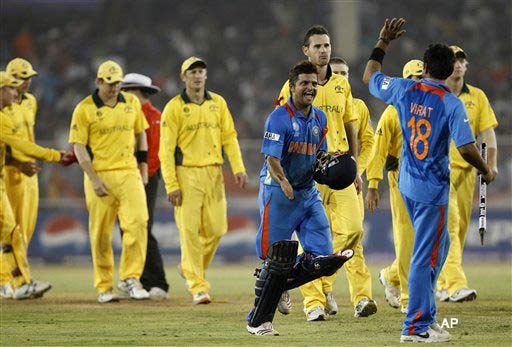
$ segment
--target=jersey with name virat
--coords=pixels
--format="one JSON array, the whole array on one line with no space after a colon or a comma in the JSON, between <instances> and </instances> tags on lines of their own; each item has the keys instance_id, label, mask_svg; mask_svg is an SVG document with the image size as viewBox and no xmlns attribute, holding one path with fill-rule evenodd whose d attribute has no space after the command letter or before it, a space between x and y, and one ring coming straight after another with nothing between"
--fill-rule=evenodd
<instances>
[{"instance_id":1,"label":"jersey with name virat","mask_svg":"<svg viewBox=\"0 0 512 347\"><path fill-rule=\"evenodd\" d=\"M327 119L327 125L329 129L326 138L329 153L337 152L346 153L349 149L349 145L344 124L358 120L358 114L354 111L353 100L350 84L345 77L337 74L333 74L329 65L327 71L327 82L322 85L318 84L317 93L314 100L313 105L325 112ZM289 80L282 87L279 97L280 104L284 104L290 96L289 85Z\"/></svg>"},{"instance_id":2,"label":"jersey with name virat","mask_svg":"<svg viewBox=\"0 0 512 347\"><path fill-rule=\"evenodd\" d=\"M325 140L320 143L327 125L327 119L325 113L312 105L310 112L307 116L302 115L294 106L290 98L286 104L275 109L268 117L265 124L265 129L261 152L266 156L271 156L279 159L286 177L291 185L295 189L305 189L310 188L314 185L313 174L313 168L316 158L316 154L319 144L322 151L327 151L327 145ZM263 184L280 187L271 177L268 168L266 160L260 174L260 179Z\"/></svg>"},{"instance_id":3,"label":"jersey with name virat","mask_svg":"<svg viewBox=\"0 0 512 347\"><path fill-rule=\"evenodd\" d=\"M370 82L370 92L376 97L397 108L403 139L399 180L399 188L402 194L413 200L426 204L441 205L448 203L450 181L449 158L450 139L453 139L457 148L475 141L466 114L463 103L454 95L450 91L446 85L433 79L423 79L419 82L407 79L389 77L379 71L372 75Z\"/></svg>"}]
</instances>

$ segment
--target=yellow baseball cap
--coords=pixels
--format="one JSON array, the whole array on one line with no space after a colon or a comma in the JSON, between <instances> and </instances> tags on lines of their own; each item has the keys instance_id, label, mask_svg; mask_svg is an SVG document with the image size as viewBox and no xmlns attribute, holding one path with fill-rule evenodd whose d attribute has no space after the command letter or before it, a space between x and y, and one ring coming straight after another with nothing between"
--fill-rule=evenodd
<instances>
[{"instance_id":1,"label":"yellow baseball cap","mask_svg":"<svg viewBox=\"0 0 512 347\"><path fill-rule=\"evenodd\" d=\"M403 70L403 78L408 78L411 76L422 76L423 72L423 62L420 60L418 60L414 59L416 60L411 60L404 65Z\"/></svg>"},{"instance_id":2,"label":"yellow baseball cap","mask_svg":"<svg viewBox=\"0 0 512 347\"><path fill-rule=\"evenodd\" d=\"M183 74L194 66L195 68L195 65L204 67L205 69L207 66L207 64L201 59L197 57L193 56L184 61L181 67L181 74Z\"/></svg>"},{"instance_id":3,"label":"yellow baseball cap","mask_svg":"<svg viewBox=\"0 0 512 347\"><path fill-rule=\"evenodd\" d=\"M110 84L123 81L123 71L120 65L114 61L108 60L100 65L98 69L97 78L103 79L106 83Z\"/></svg>"},{"instance_id":4,"label":"yellow baseball cap","mask_svg":"<svg viewBox=\"0 0 512 347\"><path fill-rule=\"evenodd\" d=\"M6 70L9 74L17 76L19 78L29 78L38 74L33 68L31 64L26 60L21 58L15 58L8 63L6 67Z\"/></svg>"},{"instance_id":5,"label":"yellow baseball cap","mask_svg":"<svg viewBox=\"0 0 512 347\"><path fill-rule=\"evenodd\" d=\"M462 48L458 47L459 46L452 45L450 47L454 53L456 58L461 58L466 59L468 58L466 53L464 52Z\"/></svg>"},{"instance_id":6,"label":"yellow baseball cap","mask_svg":"<svg viewBox=\"0 0 512 347\"><path fill-rule=\"evenodd\" d=\"M13 77L12 75L5 71L0 71L0 88L8 86L9 87L17 87L24 83L20 80Z\"/></svg>"}]
</instances>

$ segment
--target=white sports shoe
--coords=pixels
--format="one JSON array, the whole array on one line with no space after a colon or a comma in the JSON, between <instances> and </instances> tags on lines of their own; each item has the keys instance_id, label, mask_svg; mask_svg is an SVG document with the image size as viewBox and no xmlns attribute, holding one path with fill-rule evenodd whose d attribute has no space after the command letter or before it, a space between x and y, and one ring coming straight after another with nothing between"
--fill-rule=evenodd
<instances>
[{"instance_id":1,"label":"white sports shoe","mask_svg":"<svg viewBox=\"0 0 512 347\"><path fill-rule=\"evenodd\" d=\"M404 306L400 308L401 313L402 313L407 315L408 313L408 306Z\"/></svg>"},{"instance_id":2,"label":"white sports shoe","mask_svg":"<svg viewBox=\"0 0 512 347\"><path fill-rule=\"evenodd\" d=\"M193 303L196 304L207 304L211 303L211 299L208 293L204 292L200 292L194 295L193 296Z\"/></svg>"},{"instance_id":3,"label":"white sports shoe","mask_svg":"<svg viewBox=\"0 0 512 347\"><path fill-rule=\"evenodd\" d=\"M0 298L5 299L13 298L14 291L10 283L7 283L3 285L0 285Z\"/></svg>"},{"instance_id":4,"label":"white sports shoe","mask_svg":"<svg viewBox=\"0 0 512 347\"><path fill-rule=\"evenodd\" d=\"M324 308L319 306L317 306L308 311L307 314L307 321L324 321L327 319L327 315L325 312Z\"/></svg>"},{"instance_id":5,"label":"white sports shoe","mask_svg":"<svg viewBox=\"0 0 512 347\"><path fill-rule=\"evenodd\" d=\"M156 287L152 287L149 291L149 295L150 299L155 300L164 300L168 299L168 293L164 290L162 288Z\"/></svg>"},{"instance_id":6,"label":"white sports shoe","mask_svg":"<svg viewBox=\"0 0 512 347\"><path fill-rule=\"evenodd\" d=\"M280 313L284 315L291 313L292 308L292 304L290 296L289 291L284 291L282 294L279 302L277 308Z\"/></svg>"},{"instance_id":7,"label":"white sports shoe","mask_svg":"<svg viewBox=\"0 0 512 347\"><path fill-rule=\"evenodd\" d=\"M118 288L124 295L134 299L139 300L149 299L150 295L142 286L139 280L135 278L129 278L125 280L120 280L118 283Z\"/></svg>"},{"instance_id":8,"label":"white sports shoe","mask_svg":"<svg viewBox=\"0 0 512 347\"><path fill-rule=\"evenodd\" d=\"M431 328L426 331L418 334L410 335L401 335L400 342L402 343L406 342L421 343L429 343L446 342L450 341L450 336L445 336L441 335Z\"/></svg>"},{"instance_id":9,"label":"white sports shoe","mask_svg":"<svg viewBox=\"0 0 512 347\"><path fill-rule=\"evenodd\" d=\"M98 302L101 303L118 302L119 300L118 298L113 295L112 291L106 291L108 292L100 293L98 296Z\"/></svg>"},{"instance_id":10,"label":"white sports shoe","mask_svg":"<svg viewBox=\"0 0 512 347\"><path fill-rule=\"evenodd\" d=\"M44 293L52 288L51 284L47 282L37 281L33 281L30 283L28 283L16 288L14 291L13 296L14 299L19 300L38 298L42 297Z\"/></svg>"},{"instance_id":11,"label":"white sports shoe","mask_svg":"<svg viewBox=\"0 0 512 347\"><path fill-rule=\"evenodd\" d=\"M375 300L365 298L360 300L355 309L354 313L354 317L366 317L375 314L377 311L377 304Z\"/></svg>"},{"instance_id":12,"label":"white sports shoe","mask_svg":"<svg viewBox=\"0 0 512 347\"><path fill-rule=\"evenodd\" d=\"M441 302L445 302L449 301L450 297L449 293L446 289L436 290L436 296Z\"/></svg>"},{"instance_id":13,"label":"white sports shoe","mask_svg":"<svg viewBox=\"0 0 512 347\"><path fill-rule=\"evenodd\" d=\"M389 305L394 308L399 308L400 306L400 288L392 286L385 278L384 273L384 269L382 269L379 273L379 282L384 286L384 290L385 298Z\"/></svg>"},{"instance_id":14,"label":"white sports shoe","mask_svg":"<svg viewBox=\"0 0 512 347\"><path fill-rule=\"evenodd\" d=\"M445 338L451 338L451 336L449 332L445 330L436 322L435 322L429 326L429 327L441 336Z\"/></svg>"},{"instance_id":15,"label":"white sports shoe","mask_svg":"<svg viewBox=\"0 0 512 347\"><path fill-rule=\"evenodd\" d=\"M456 291L453 295L449 297L449 301L452 302L458 302L471 301L476 299L477 297L477 293L475 289L465 288L461 288Z\"/></svg>"},{"instance_id":16,"label":"white sports shoe","mask_svg":"<svg viewBox=\"0 0 512 347\"><path fill-rule=\"evenodd\" d=\"M248 332L256 336L278 336L279 334L273 327L271 322L266 322L257 327L251 327L248 323L246 327L246 328Z\"/></svg>"},{"instance_id":17,"label":"white sports shoe","mask_svg":"<svg viewBox=\"0 0 512 347\"><path fill-rule=\"evenodd\" d=\"M327 292L326 294L325 292L326 302L326 308L327 314L331 315L335 315L338 311L338 306L336 301L334 297L332 292Z\"/></svg>"}]
</instances>

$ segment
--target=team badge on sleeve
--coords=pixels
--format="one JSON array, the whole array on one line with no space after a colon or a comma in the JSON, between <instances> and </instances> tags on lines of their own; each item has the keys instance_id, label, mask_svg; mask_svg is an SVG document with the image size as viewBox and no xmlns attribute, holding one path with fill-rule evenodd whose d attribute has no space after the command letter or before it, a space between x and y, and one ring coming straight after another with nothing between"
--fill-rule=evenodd
<instances>
[{"instance_id":1,"label":"team badge on sleeve","mask_svg":"<svg viewBox=\"0 0 512 347\"><path fill-rule=\"evenodd\" d=\"M383 81L381 87L382 90L387 90L392 79L391 77L385 77Z\"/></svg>"},{"instance_id":2,"label":"team badge on sleeve","mask_svg":"<svg viewBox=\"0 0 512 347\"><path fill-rule=\"evenodd\" d=\"M264 135L264 138L272 141L279 141L280 135L280 134L273 133L266 131Z\"/></svg>"}]
</instances>

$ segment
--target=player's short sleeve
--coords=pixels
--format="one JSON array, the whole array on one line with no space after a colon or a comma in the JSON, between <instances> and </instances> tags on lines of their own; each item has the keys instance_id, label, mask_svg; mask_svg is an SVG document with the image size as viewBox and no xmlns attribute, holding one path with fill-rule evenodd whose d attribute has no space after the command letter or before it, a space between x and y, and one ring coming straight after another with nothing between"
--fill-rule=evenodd
<instances>
[{"instance_id":1,"label":"player's short sleeve","mask_svg":"<svg viewBox=\"0 0 512 347\"><path fill-rule=\"evenodd\" d=\"M86 145L88 144L89 130L89 123L86 110L84 105L81 103L76 106L76 107L73 113L70 130L69 139L69 144L81 144Z\"/></svg>"},{"instance_id":2,"label":"player's short sleeve","mask_svg":"<svg viewBox=\"0 0 512 347\"><path fill-rule=\"evenodd\" d=\"M267 119L265 125L263 140L261 151L261 153L267 156L272 156L280 160L282 159L283 155L283 149L288 125L283 121L284 117L280 116L278 112L274 111Z\"/></svg>"},{"instance_id":3,"label":"player's short sleeve","mask_svg":"<svg viewBox=\"0 0 512 347\"><path fill-rule=\"evenodd\" d=\"M479 96L479 102L481 109L478 127L478 131L481 132L487 129L491 128L495 128L499 125L494 112L485 93L482 91Z\"/></svg>"},{"instance_id":4,"label":"player's short sleeve","mask_svg":"<svg viewBox=\"0 0 512 347\"><path fill-rule=\"evenodd\" d=\"M398 101L402 96L408 86L414 84L414 81L400 78L392 77L386 75L379 71L376 71L371 77L369 85L369 89L371 94L377 98L389 104L396 105Z\"/></svg>"},{"instance_id":5,"label":"player's short sleeve","mask_svg":"<svg viewBox=\"0 0 512 347\"><path fill-rule=\"evenodd\" d=\"M134 107L136 114L134 126L134 130L135 134L139 134L144 130L149 128L149 125L146 119L142 110L142 107L139 100L138 99L134 97L131 102L133 107Z\"/></svg>"},{"instance_id":6,"label":"player's short sleeve","mask_svg":"<svg viewBox=\"0 0 512 347\"><path fill-rule=\"evenodd\" d=\"M475 142L475 141L469 121L468 117L463 104L458 98L454 97L449 100L453 105L452 108L448 110L449 114L449 124L450 134L453 139L456 146L458 148L469 143Z\"/></svg>"}]
</instances>

